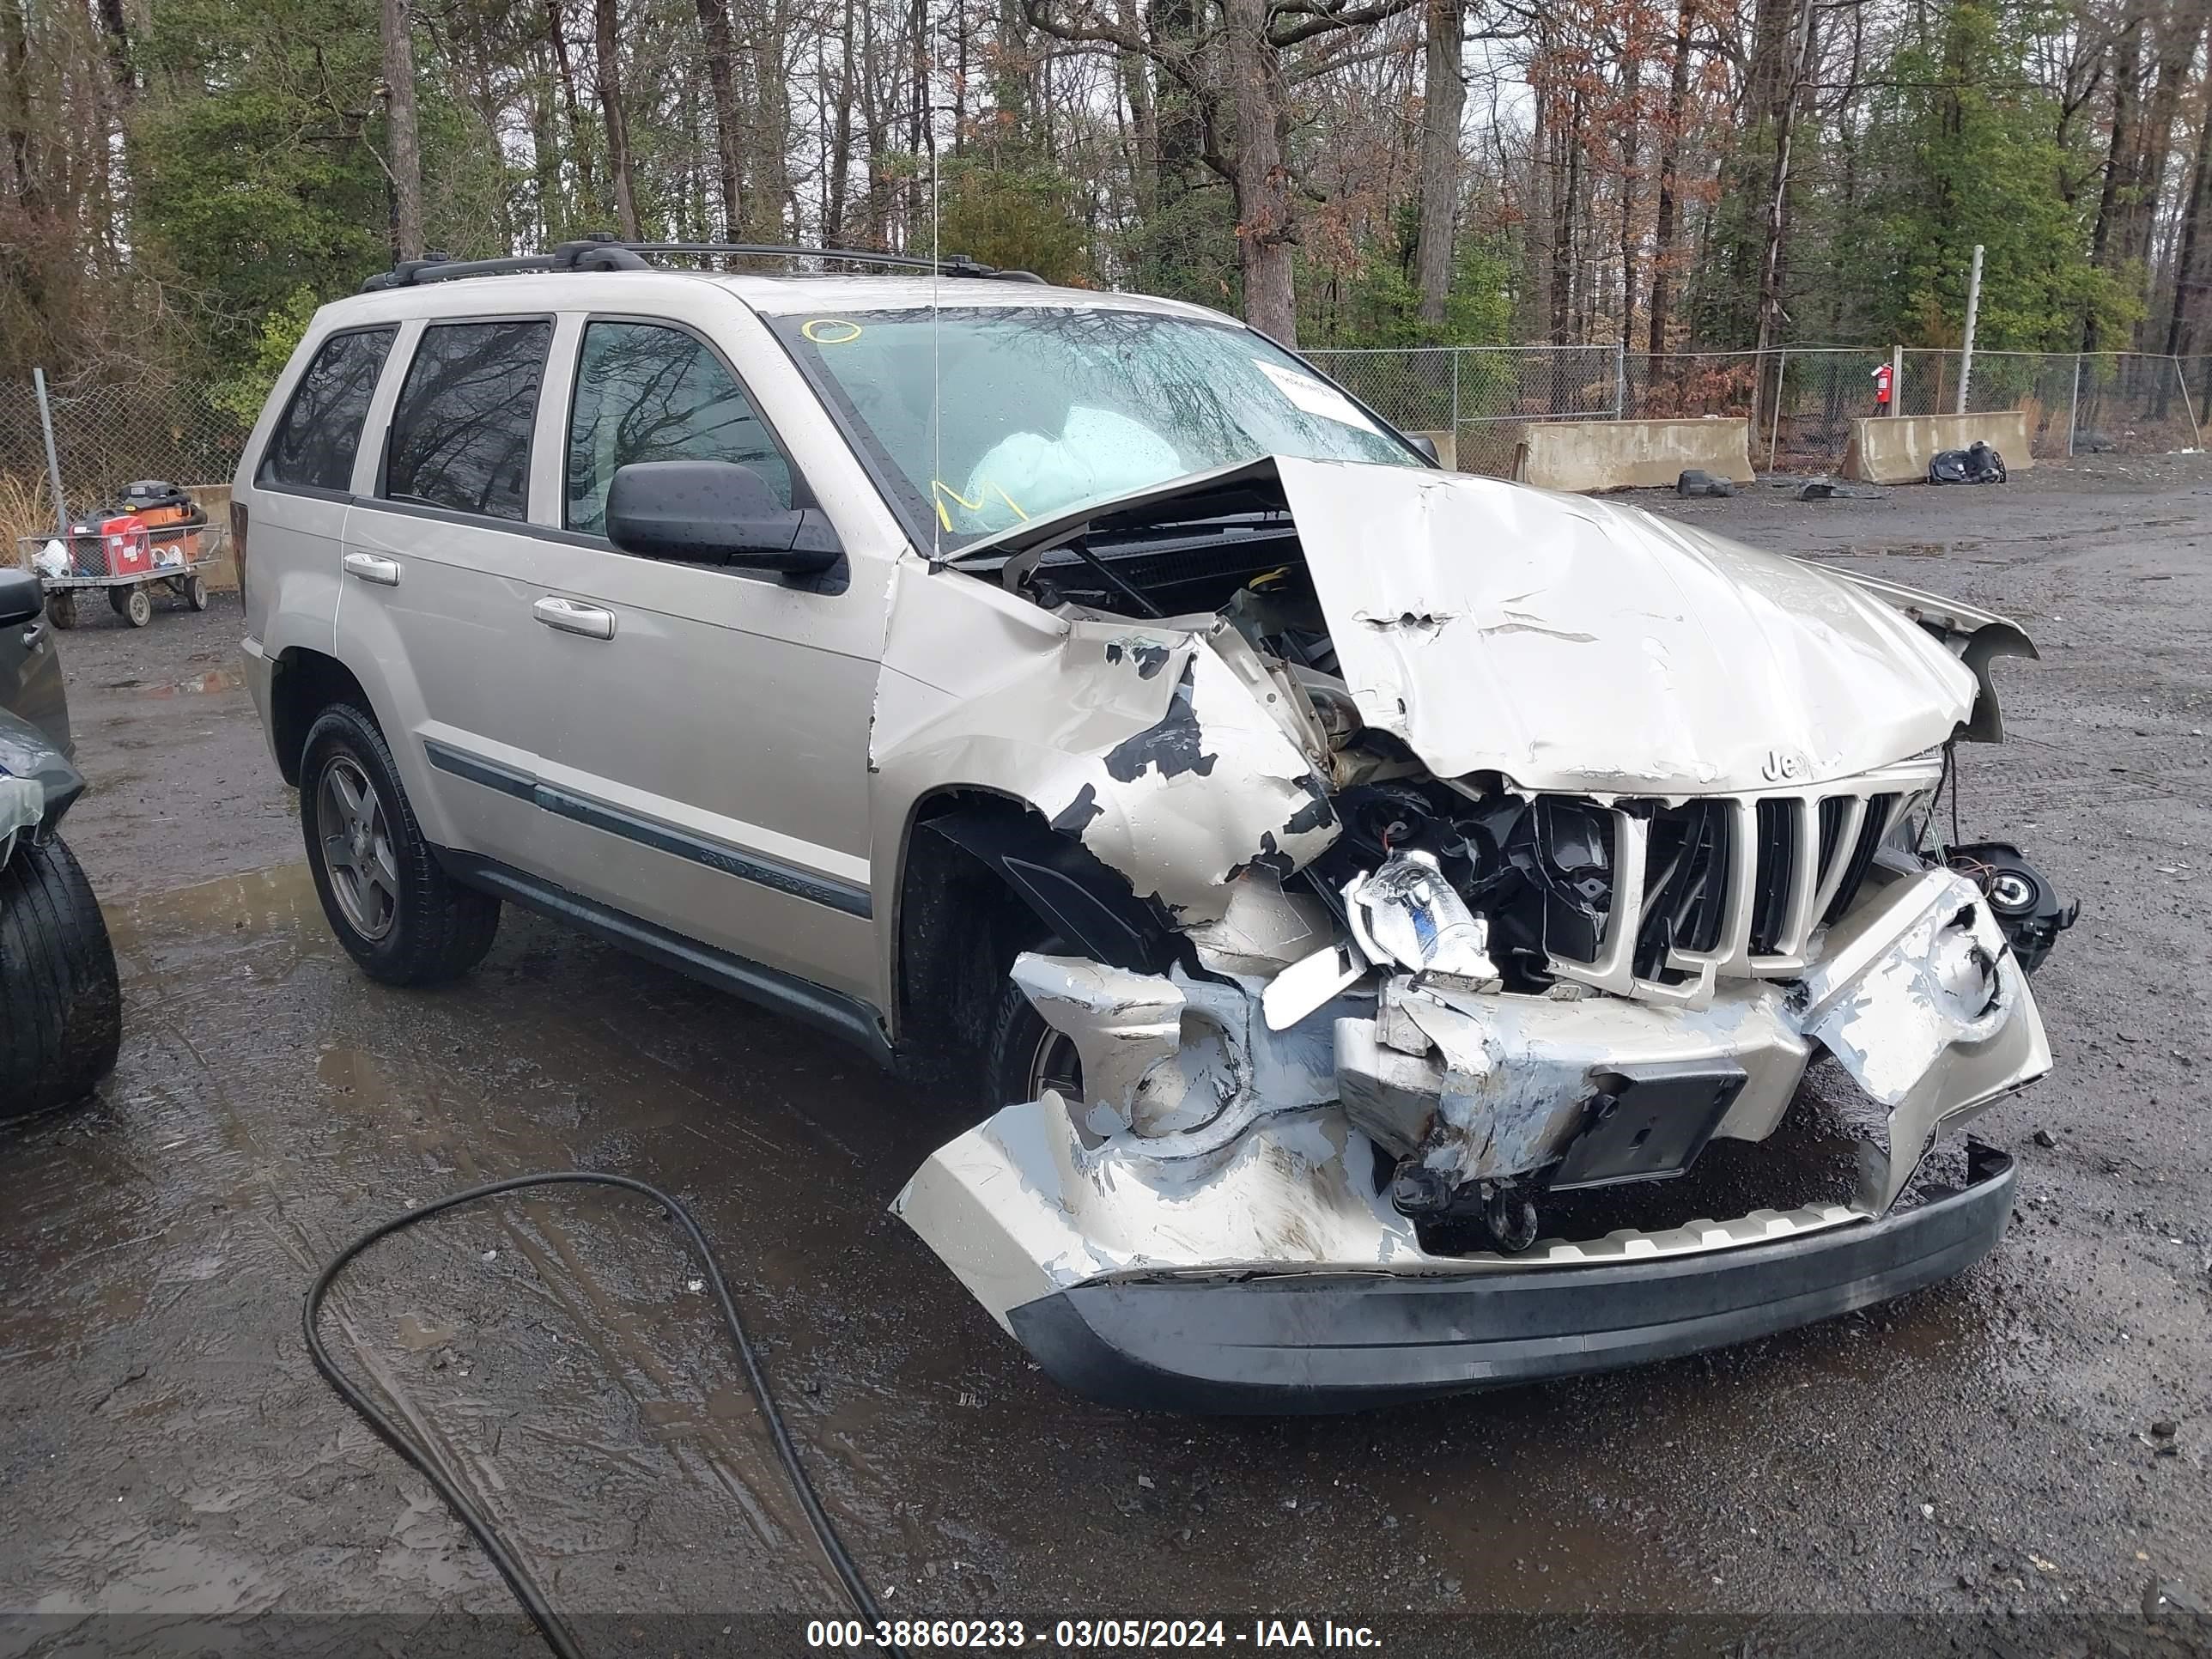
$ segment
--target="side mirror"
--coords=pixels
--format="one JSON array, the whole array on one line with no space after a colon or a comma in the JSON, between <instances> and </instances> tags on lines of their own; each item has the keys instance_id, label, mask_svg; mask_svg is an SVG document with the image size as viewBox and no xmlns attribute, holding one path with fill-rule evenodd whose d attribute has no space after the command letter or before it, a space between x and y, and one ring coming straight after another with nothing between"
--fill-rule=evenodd
<instances>
[{"instance_id":1,"label":"side mirror","mask_svg":"<svg viewBox=\"0 0 2212 1659\"><path fill-rule=\"evenodd\" d=\"M0 568L0 627L34 622L44 611L44 594L40 579L34 572L11 566Z\"/></svg>"},{"instance_id":2,"label":"side mirror","mask_svg":"<svg viewBox=\"0 0 2212 1659\"><path fill-rule=\"evenodd\" d=\"M1426 434L1407 434L1408 442L1432 465L1440 465L1440 453L1435 440Z\"/></svg>"},{"instance_id":3,"label":"side mirror","mask_svg":"<svg viewBox=\"0 0 2212 1659\"><path fill-rule=\"evenodd\" d=\"M703 460L675 460L627 464L617 471L609 489L605 514L606 534L617 549L637 556L803 574L817 574L836 562L844 550L820 511L781 507L768 482L755 469L738 463Z\"/></svg>"}]
</instances>

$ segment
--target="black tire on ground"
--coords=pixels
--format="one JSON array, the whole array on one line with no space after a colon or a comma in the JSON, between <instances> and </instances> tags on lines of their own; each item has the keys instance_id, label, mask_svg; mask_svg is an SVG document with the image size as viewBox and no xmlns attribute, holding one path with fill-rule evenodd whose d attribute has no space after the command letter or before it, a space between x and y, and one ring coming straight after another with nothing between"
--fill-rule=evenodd
<instances>
[{"instance_id":1,"label":"black tire on ground","mask_svg":"<svg viewBox=\"0 0 2212 1659\"><path fill-rule=\"evenodd\" d=\"M1011 977L1002 981L988 1029L981 1081L981 1099L977 1103L987 1114L1001 1107L1036 1098L1046 1086L1055 1088L1073 1104L1079 1104L1080 1066L1072 1042L1048 1025ZM1027 947L1042 954L1063 954L1068 948L1055 938Z\"/></svg>"},{"instance_id":2,"label":"black tire on ground","mask_svg":"<svg viewBox=\"0 0 2212 1659\"><path fill-rule=\"evenodd\" d=\"M439 863L404 793L391 752L372 716L352 704L327 706L308 731L301 766L301 817L310 867L325 914L339 941L370 977L394 985L427 986L455 979L478 963L493 943L500 919L500 901L452 881ZM348 798L360 803L348 820Z\"/></svg>"},{"instance_id":3,"label":"black tire on ground","mask_svg":"<svg viewBox=\"0 0 2212 1659\"><path fill-rule=\"evenodd\" d=\"M131 628L143 628L149 624L153 617L152 601L147 585L137 584L124 590L128 596L122 608L122 615Z\"/></svg>"},{"instance_id":4,"label":"black tire on ground","mask_svg":"<svg viewBox=\"0 0 2212 1659\"><path fill-rule=\"evenodd\" d=\"M119 1043L121 1002L112 945L95 898L78 864L58 838L34 847L21 837L0 876L0 1120L39 1111L80 1098L113 1067Z\"/></svg>"},{"instance_id":5,"label":"black tire on ground","mask_svg":"<svg viewBox=\"0 0 2212 1659\"><path fill-rule=\"evenodd\" d=\"M210 593L204 580L196 574L184 578L183 596L190 609L196 612L204 612L210 606Z\"/></svg>"},{"instance_id":6,"label":"black tire on ground","mask_svg":"<svg viewBox=\"0 0 2212 1659\"><path fill-rule=\"evenodd\" d=\"M75 595L72 592L64 591L49 594L46 603L46 612L56 629L65 630L74 629L76 620Z\"/></svg>"},{"instance_id":7,"label":"black tire on ground","mask_svg":"<svg viewBox=\"0 0 2212 1659\"><path fill-rule=\"evenodd\" d=\"M112 611L118 617L125 616L129 594L136 590L126 583L108 586L106 591L106 598Z\"/></svg>"}]
</instances>

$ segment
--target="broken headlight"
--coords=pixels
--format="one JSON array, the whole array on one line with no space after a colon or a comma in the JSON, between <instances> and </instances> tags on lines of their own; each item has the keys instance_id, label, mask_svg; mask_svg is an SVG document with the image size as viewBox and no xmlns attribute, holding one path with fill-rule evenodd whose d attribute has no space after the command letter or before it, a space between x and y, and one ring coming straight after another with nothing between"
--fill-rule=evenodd
<instances>
[{"instance_id":1,"label":"broken headlight","mask_svg":"<svg viewBox=\"0 0 2212 1659\"><path fill-rule=\"evenodd\" d=\"M1478 984L1499 977L1487 954L1487 928L1447 880L1434 854L1417 849L1393 854L1372 873L1347 883L1344 894L1348 924L1362 951L1376 965L1394 963L1416 974L1433 974Z\"/></svg>"},{"instance_id":2,"label":"broken headlight","mask_svg":"<svg viewBox=\"0 0 2212 1659\"><path fill-rule=\"evenodd\" d=\"M2021 855L2016 846L1992 842L1949 848L1945 862L1978 884L2025 972L2034 973L2053 948L2058 934L2073 926L2079 914L2079 902L2063 902L2054 884Z\"/></svg>"}]
</instances>

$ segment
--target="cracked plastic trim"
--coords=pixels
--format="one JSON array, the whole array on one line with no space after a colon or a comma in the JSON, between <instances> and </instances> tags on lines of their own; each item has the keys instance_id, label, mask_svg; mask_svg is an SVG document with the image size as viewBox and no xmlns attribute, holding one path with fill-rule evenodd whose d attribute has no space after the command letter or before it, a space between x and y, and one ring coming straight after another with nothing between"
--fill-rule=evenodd
<instances>
[{"instance_id":1,"label":"cracked plastic trim","mask_svg":"<svg viewBox=\"0 0 2212 1659\"><path fill-rule=\"evenodd\" d=\"M1817 1040L1887 1117L1887 1139L1865 1143L1859 1186L1850 1202L1576 1244L1571 1253L1543 1246L1542 1262L1561 1267L1641 1255L1742 1247L1889 1212L1935 1136L2049 1069L2051 1054L2025 980L1973 884L1948 869L1884 877L1831 933L1829 951L1800 991L1745 981L1704 1010L1601 997L1571 1001L1389 981L1377 1000L1351 992L1282 1034L1267 1031L1257 981L1097 973L1091 964L1026 957L1018 971L1046 1018L1092 1051L1125 1041L1083 1105L1051 1096L1010 1106L936 1152L893 1206L999 1318L1024 1302L1094 1279L1167 1273L1459 1273L1492 1270L1474 1258L1433 1256L1382 1190L1376 1170L1425 1139L1472 1178L1508 1175L1561 1156L1579 1130L1577 1110L1592 1080L1635 1064L1728 1060L1746 1079L1716 1134L1760 1140L1780 1122ZM1186 1090L1195 1076L1168 1030L1194 1008L1231 1043L1221 1114L1209 1122L1152 1137L1138 1132L1145 1090L1164 1079Z\"/></svg>"}]
</instances>

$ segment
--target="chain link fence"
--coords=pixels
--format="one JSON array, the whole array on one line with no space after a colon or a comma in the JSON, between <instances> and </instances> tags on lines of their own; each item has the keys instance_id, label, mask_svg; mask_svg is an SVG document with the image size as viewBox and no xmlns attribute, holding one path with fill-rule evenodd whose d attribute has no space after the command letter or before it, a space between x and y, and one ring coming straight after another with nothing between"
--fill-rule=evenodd
<instances>
[{"instance_id":1,"label":"chain link fence","mask_svg":"<svg viewBox=\"0 0 2212 1659\"><path fill-rule=\"evenodd\" d=\"M1610 346L1359 349L1309 352L1310 359L1401 430L1431 434L1454 453L1458 469L1501 477L1511 475L1521 425L1531 421L1620 418L1625 392L1620 352Z\"/></svg>"},{"instance_id":2,"label":"chain link fence","mask_svg":"<svg viewBox=\"0 0 2212 1659\"><path fill-rule=\"evenodd\" d=\"M1853 419L1877 416L1876 372L1887 363L1897 371L1893 404L1900 416L1957 412L1960 362L1957 350L1803 347L1753 351L1647 354L1607 347L1417 347L1309 352L1310 358L1386 418L1405 429L1453 437L1459 469L1501 477L1513 475L1520 424L1534 420L1734 417L1750 421L1752 459L1763 471L1822 473L1841 464ZM2176 358L2154 354L1976 352L1968 381L1967 412L2022 410L2038 459L2092 453L2148 454L2198 448L2212 387L2212 357Z\"/></svg>"},{"instance_id":3,"label":"chain link fence","mask_svg":"<svg viewBox=\"0 0 2212 1659\"><path fill-rule=\"evenodd\" d=\"M1968 412L2021 409L2027 417L2032 452L2039 459L2094 453L2161 453L2202 447L2203 394L2209 362L2154 354L1976 352L1966 383ZM1905 364L1905 413L1953 413L1958 407L1960 363L1956 352L1908 350L1900 354Z\"/></svg>"},{"instance_id":4,"label":"chain link fence","mask_svg":"<svg viewBox=\"0 0 2212 1659\"><path fill-rule=\"evenodd\" d=\"M48 394L56 453L69 512L79 517L114 497L132 480L157 478L189 487L228 483L252 423L216 401L214 386L150 379L131 382L57 383L49 376ZM0 558L13 554L19 537L44 533L56 526L40 410L32 381L0 380Z\"/></svg>"},{"instance_id":5,"label":"chain link fence","mask_svg":"<svg viewBox=\"0 0 2212 1659\"><path fill-rule=\"evenodd\" d=\"M1613 345L1323 349L1308 356L1394 425L1435 436L1461 471L1511 477L1522 426L1529 421L1732 417L1751 421L1753 464L1768 471L1826 471L1841 463L1852 419L1876 414L1875 372L1887 362L1898 368L1894 407L1906 416L1956 410L1960 360L1956 350L1792 348L1759 352L1633 353ZM2212 359L2122 352L2087 354L1977 352L1968 381L1968 411L2024 410L2036 459L2087 453L2154 454L2199 447L2212 386ZM156 477L188 486L222 483L232 476L252 422L223 404L211 385L151 379L127 383L50 381L49 399L60 472L71 514L83 514L133 479ZM39 406L30 380L0 381L0 548L55 524Z\"/></svg>"}]
</instances>

